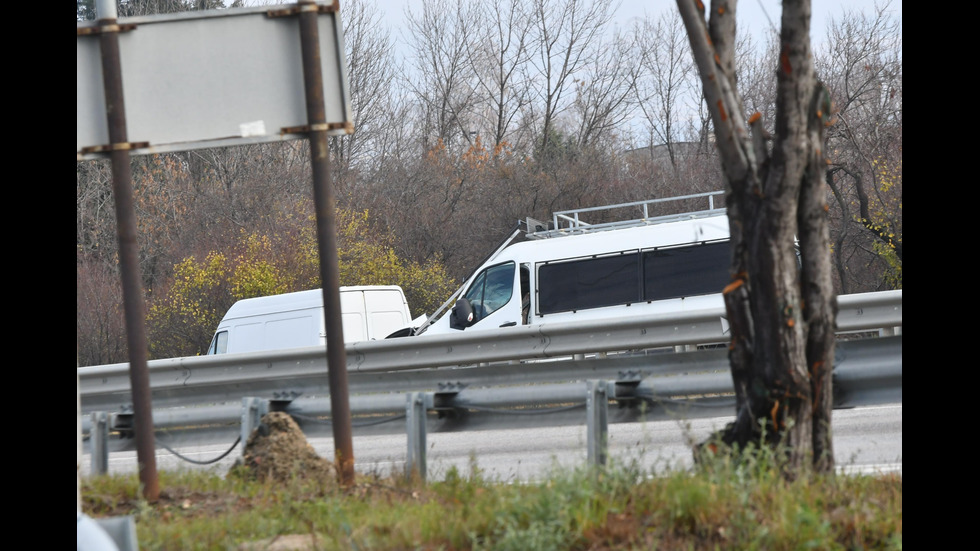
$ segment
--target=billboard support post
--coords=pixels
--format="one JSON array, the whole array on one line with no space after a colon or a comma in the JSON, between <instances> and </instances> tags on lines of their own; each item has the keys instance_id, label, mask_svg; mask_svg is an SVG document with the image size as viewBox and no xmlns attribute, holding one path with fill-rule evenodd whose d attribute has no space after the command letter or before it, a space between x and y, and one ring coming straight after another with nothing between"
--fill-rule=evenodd
<instances>
[{"instance_id":1,"label":"billboard support post","mask_svg":"<svg viewBox=\"0 0 980 551\"><path fill-rule=\"evenodd\" d=\"M327 134L328 127L326 118L317 21L319 8L313 0L300 0L299 23L306 99L316 221L326 333L326 341L335 461L339 484L350 487L354 481L354 467L345 347L343 333L339 289L339 274L336 235L335 199L332 191Z\"/></svg>"},{"instance_id":2,"label":"billboard support post","mask_svg":"<svg viewBox=\"0 0 980 551\"><path fill-rule=\"evenodd\" d=\"M101 58L109 139L113 193L115 205L119 256L125 318L126 322L130 380L134 409L134 419L139 475L144 498L151 503L159 499L159 483L157 470L147 358L148 352L144 313L144 300L138 261L137 228L133 197L131 160L128 140L120 58L119 29L116 19L115 0L99 0L97 5L99 17Z\"/></svg>"}]
</instances>

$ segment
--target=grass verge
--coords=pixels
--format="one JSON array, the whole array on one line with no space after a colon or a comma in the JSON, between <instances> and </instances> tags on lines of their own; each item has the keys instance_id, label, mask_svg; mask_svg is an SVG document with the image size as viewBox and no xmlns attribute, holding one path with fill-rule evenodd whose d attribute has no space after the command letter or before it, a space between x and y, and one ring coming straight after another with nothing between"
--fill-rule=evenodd
<instances>
[{"instance_id":1,"label":"grass verge","mask_svg":"<svg viewBox=\"0 0 980 551\"><path fill-rule=\"evenodd\" d=\"M699 471L647 472L636 463L609 465L602 469L556 470L546 479L525 484L487 479L474 463L467 474L451 468L442 480L419 483L403 477L361 476L349 489L299 478L286 482L258 481L232 473L222 476L200 472L160 472L161 499L151 504L142 499L137 476L94 476L81 480L82 510L92 518L134 515L141 550L448 550L692 550L902 550L902 480L900 475L811 475L787 482L773 460L757 455L750 459L719 458Z\"/></svg>"}]
</instances>

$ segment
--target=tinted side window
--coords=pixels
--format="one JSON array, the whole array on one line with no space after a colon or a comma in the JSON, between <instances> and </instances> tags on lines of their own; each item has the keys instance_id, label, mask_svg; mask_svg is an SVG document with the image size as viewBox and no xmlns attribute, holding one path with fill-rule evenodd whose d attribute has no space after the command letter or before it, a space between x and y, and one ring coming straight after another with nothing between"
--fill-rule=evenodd
<instances>
[{"instance_id":1,"label":"tinted side window","mask_svg":"<svg viewBox=\"0 0 980 551\"><path fill-rule=\"evenodd\" d=\"M500 308L508 302L513 294L515 267L514 262L510 262L488 268L475 279L472 287L468 290L466 297L473 306L477 320L481 319Z\"/></svg>"},{"instance_id":2,"label":"tinted side window","mask_svg":"<svg viewBox=\"0 0 980 551\"><path fill-rule=\"evenodd\" d=\"M643 252L644 276L644 299L648 301L716 293L721 292L730 281L728 270L730 264L729 241L692 246Z\"/></svg>"},{"instance_id":3,"label":"tinted side window","mask_svg":"<svg viewBox=\"0 0 980 551\"><path fill-rule=\"evenodd\" d=\"M539 313L544 314L636 302L640 300L639 291L639 257L637 253L625 254L565 262L551 263L540 266L538 271L539 285Z\"/></svg>"}]
</instances>

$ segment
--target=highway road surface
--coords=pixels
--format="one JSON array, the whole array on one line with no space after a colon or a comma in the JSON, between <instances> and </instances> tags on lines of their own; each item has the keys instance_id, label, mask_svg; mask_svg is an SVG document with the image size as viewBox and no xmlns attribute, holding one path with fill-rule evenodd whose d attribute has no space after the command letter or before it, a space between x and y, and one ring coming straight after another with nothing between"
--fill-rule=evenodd
<instances>
[{"instance_id":1,"label":"highway road surface","mask_svg":"<svg viewBox=\"0 0 980 551\"><path fill-rule=\"evenodd\" d=\"M453 465L465 477L475 464L485 477L514 482L535 480L545 477L552 468L576 468L587 464L587 434L584 422L581 426L442 432L429 432L427 436L426 469L428 480L440 480ZM833 423L835 460L840 472L855 473L902 472L902 403L834 410ZM614 423L609 425L609 464L630 463L654 474L669 469L686 469L692 465L690 443L702 440L729 421L731 416L683 421L664 421L640 423ZM354 436L355 469L359 472L386 475L404 473L407 454L406 434ZM224 474L242 452L240 445L219 461L213 460L230 449L234 436L225 442L201 443L174 449L183 457L178 457L158 445L157 470L205 469ZM108 468L110 473L136 472L136 451L110 453ZM310 438L309 442L322 457L333 457L334 446L331 438ZM86 477L91 471L90 457L86 450L82 457L81 474Z\"/></svg>"}]
</instances>

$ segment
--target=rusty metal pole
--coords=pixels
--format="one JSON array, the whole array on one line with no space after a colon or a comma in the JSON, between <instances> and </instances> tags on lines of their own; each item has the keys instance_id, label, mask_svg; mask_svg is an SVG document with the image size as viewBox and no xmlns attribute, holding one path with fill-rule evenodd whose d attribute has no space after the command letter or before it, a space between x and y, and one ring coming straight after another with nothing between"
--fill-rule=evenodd
<instances>
[{"instance_id":1,"label":"rusty metal pole","mask_svg":"<svg viewBox=\"0 0 980 551\"><path fill-rule=\"evenodd\" d=\"M311 158L321 280L327 337L326 348L328 364L332 427L335 447L335 458L339 484L350 487L354 481L354 459L352 441L346 359L340 304L338 259L337 255L335 201L331 184L326 116L317 20L319 8L313 0L302 0L298 3L300 11L299 19Z\"/></svg>"},{"instance_id":2,"label":"rusty metal pole","mask_svg":"<svg viewBox=\"0 0 980 551\"><path fill-rule=\"evenodd\" d=\"M143 293L138 263L137 227L134 206L131 165L124 104L116 7L114 0L100 0L97 6L99 18L102 71L106 106L117 232L129 361L129 370L134 412L135 434L139 475L145 500L155 502L160 497L155 454L155 444L152 421L152 407L148 373Z\"/></svg>"}]
</instances>

